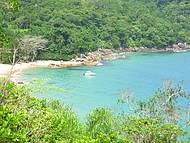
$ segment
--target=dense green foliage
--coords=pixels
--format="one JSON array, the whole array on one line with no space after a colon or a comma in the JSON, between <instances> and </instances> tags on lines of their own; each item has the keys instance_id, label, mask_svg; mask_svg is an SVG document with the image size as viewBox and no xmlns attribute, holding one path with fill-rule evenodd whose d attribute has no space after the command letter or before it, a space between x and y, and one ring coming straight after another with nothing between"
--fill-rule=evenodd
<instances>
[{"instance_id":1,"label":"dense green foliage","mask_svg":"<svg viewBox=\"0 0 190 143\"><path fill-rule=\"evenodd\" d=\"M1 22L1 27L7 32L11 33L10 37L17 37L25 35L42 36L48 40L47 49L46 51L40 51L37 56L38 59L61 59L68 60L74 57L80 53L82 53L95 50L99 48L118 48L141 47L141 46L162 48L180 42L184 43L185 42L190 43L190 32L189 34L190 26L189 24L190 20L190 0L20 0L20 10L14 13L0 9L0 17L3 17L3 25ZM1 38L5 36L1 34Z\"/></svg>"},{"instance_id":2,"label":"dense green foliage","mask_svg":"<svg viewBox=\"0 0 190 143\"><path fill-rule=\"evenodd\" d=\"M5 47L6 47L6 43L7 45L9 41L9 38L7 34L8 29L5 29L5 25L7 25L6 22L8 22L6 18L7 16L6 14L9 12L17 11L19 8L18 0L2 0L0 3L0 48Z\"/></svg>"},{"instance_id":3,"label":"dense green foliage","mask_svg":"<svg viewBox=\"0 0 190 143\"><path fill-rule=\"evenodd\" d=\"M1 0L0 3L0 61L3 62L10 62L10 60L12 56L12 50L16 43L15 40L20 37L16 36L18 35L15 35L16 33L19 34L18 32L13 32L13 28L8 27L7 13L12 13L18 11L19 7L19 5L18 0Z\"/></svg>"},{"instance_id":4,"label":"dense green foliage","mask_svg":"<svg viewBox=\"0 0 190 143\"><path fill-rule=\"evenodd\" d=\"M136 142L141 143L174 143L179 142L185 134L185 130L181 127L173 122L166 122L166 121L156 117L149 117L134 115L136 116L128 116L124 114L120 115L115 114L111 110L103 108L99 108L90 113L87 118L85 122L80 122L79 120L70 108L62 105L56 101L50 101L43 99L38 99L35 97L30 96L32 89L25 85L23 86L17 86L11 82L2 82L0 89L0 142L11 142L9 143L18 142L22 143L29 142L37 143L41 142L45 142L82 143L134 143ZM163 93L160 97L166 97ZM157 107L155 105L155 110Z\"/></svg>"}]
</instances>

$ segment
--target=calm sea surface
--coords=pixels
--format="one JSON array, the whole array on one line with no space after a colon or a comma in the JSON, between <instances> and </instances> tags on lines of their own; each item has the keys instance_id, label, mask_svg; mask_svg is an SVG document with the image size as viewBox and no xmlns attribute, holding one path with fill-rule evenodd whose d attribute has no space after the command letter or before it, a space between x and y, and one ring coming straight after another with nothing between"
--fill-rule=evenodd
<instances>
[{"instance_id":1,"label":"calm sea surface","mask_svg":"<svg viewBox=\"0 0 190 143\"><path fill-rule=\"evenodd\" d=\"M45 93L40 94L34 96L45 98L49 98L58 100L66 105L70 105L77 114L82 118L93 109L97 107L108 107L114 110L119 111L121 108L117 101L121 98L122 93L126 91L133 99L138 100L144 100L153 95L153 94L158 88L162 87L163 82L167 80L172 80L176 83L183 80L184 86L186 90L190 91L190 52L183 52L181 53L129 53L127 59L122 59L102 62L104 66L90 67L60 68L61 69L41 68L36 68L27 70L23 73L22 78L27 81L38 79L45 81L45 86L55 86L60 88L64 88L66 91L50 89ZM88 70L92 71L96 73L96 75L92 77L82 75Z\"/></svg>"}]
</instances>

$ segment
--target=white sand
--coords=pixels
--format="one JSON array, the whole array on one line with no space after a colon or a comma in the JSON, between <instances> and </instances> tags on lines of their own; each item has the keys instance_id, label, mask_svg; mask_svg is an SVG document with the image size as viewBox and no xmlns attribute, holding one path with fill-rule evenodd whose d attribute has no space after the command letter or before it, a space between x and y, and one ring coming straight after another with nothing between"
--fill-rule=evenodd
<instances>
[{"instance_id":1,"label":"white sand","mask_svg":"<svg viewBox=\"0 0 190 143\"><path fill-rule=\"evenodd\" d=\"M32 67L31 63L23 63L21 64L17 64L13 66L8 64L0 64L0 77L5 77L9 75L10 74L12 74L12 76L15 76L24 70L28 68L31 68Z\"/></svg>"},{"instance_id":2,"label":"white sand","mask_svg":"<svg viewBox=\"0 0 190 143\"><path fill-rule=\"evenodd\" d=\"M68 67L81 66L86 64L84 62L70 61L54 61L50 60L48 61L40 61L25 63L16 64L13 68L12 72L12 76L13 78L17 76L23 71L29 68L36 67L54 67L52 68L59 67ZM1 64L0 62L0 77L5 77L10 74L12 66L13 65L5 64ZM96 64L95 62L94 65Z\"/></svg>"},{"instance_id":3,"label":"white sand","mask_svg":"<svg viewBox=\"0 0 190 143\"><path fill-rule=\"evenodd\" d=\"M0 64L0 77L7 75L9 73L11 69L11 65L5 64Z\"/></svg>"}]
</instances>

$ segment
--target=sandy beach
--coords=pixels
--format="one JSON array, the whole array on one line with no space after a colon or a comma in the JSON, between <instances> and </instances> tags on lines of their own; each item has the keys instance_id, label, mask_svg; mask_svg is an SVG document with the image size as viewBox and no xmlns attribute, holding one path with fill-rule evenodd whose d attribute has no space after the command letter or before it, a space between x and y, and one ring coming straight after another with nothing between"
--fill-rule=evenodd
<instances>
[{"instance_id":1,"label":"sandy beach","mask_svg":"<svg viewBox=\"0 0 190 143\"><path fill-rule=\"evenodd\" d=\"M27 63L20 63L16 64L13 66L10 64L1 64L0 62L0 77L5 77L11 74L11 78L15 79L14 78L16 77L22 72L27 69L35 67L47 67L54 68L69 67L73 67L85 65L89 64L87 65L91 66L89 65L93 66L99 63L96 61L97 62L92 62L86 63L78 61L55 61L51 60L43 61L40 60L40 61L31 62Z\"/></svg>"},{"instance_id":2,"label":"sandy beach","mask_svg":"<svg viewBox=\"0 0 190 143\"><path fill-rule=\"evenodd\" d=\"M11 77L15 76L24 70L32 67L32 64L31 63L27 63L17 64L13 66L10 64L1 64L0 62L0 77L6 77L11 74Z\"/></svg>"}]
</instances>

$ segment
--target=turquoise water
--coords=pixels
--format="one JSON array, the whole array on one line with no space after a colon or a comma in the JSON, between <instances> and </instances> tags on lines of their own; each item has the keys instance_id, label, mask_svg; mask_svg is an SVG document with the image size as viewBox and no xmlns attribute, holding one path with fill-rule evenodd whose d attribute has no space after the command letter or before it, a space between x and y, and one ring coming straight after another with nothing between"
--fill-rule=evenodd
<instances>
[{"instance_id":1,"label":"turquoise water","mask_svg":"<svg viewBox=\"0 0 190 143\"><path fill-rule=\"evenodd\" d=\"M152 95L162 85L165 80L172 80L176 82L183 80L185 88L190 91L190 52L186 52L182 53L134 53L128 54L128 59L123 59L108 61L103 61L104 66L92 67L86 67L64 68L57 69L45 68L36 68L28 70L24 72L22 78L27 81L38 78L43 80L46 79L46 85L51 85L66 89L68 91L55 90L51 89L44 94L38 95L38 97L55 99L67 105L70 105L77 114L81 117L85 117L90 111L96 107L108 107L113 109L117 111L121 110L121 106L117 102L120 97L122 92L127 90L134 99L138 100L142 100L146 99ZM87 77L83 75L84 72L90 70L96 73L96 76L92 77Z\"/></svg>"}]
</instances>

